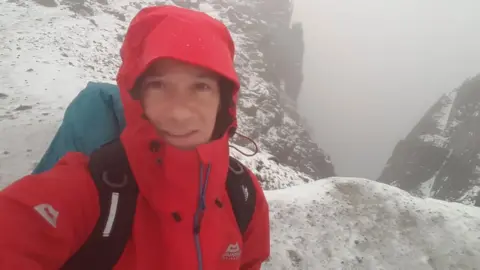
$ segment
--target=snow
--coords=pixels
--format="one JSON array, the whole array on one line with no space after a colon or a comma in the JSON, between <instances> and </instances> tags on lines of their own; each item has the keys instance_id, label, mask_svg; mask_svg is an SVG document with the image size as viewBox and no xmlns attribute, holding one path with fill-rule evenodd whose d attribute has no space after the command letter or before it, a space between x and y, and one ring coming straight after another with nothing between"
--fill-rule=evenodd
<instances>
[{"instance_id":1,"label":"snow","mask_svg":"<svg viewBox=\"0 0 480 270\"><path fill-rule=\"evenodd\" d=\"M294 170L290 167L278 163L276 158L272 155L266 152L260 152L252 157L247 157L232 148L231 155L235 157L250 169L258 176L263 188L267 190L277 189L281 189L314 181L308 175ZM236 145L234 146L247 154L252 153L252 150Z\"/></svg>"},{"instance_id":2,"label":"snow","mask_svg":"<svg viewBox=\"0 0 480 270\"><path fill-rule=\"evenodd\" d=\"M18 124L10 122L0 122L0 154L0 190L7 185L17 179L31 172L53 138L55 132L59 125L59 121L41 122L36 122L33 119L27 124L22 123Z\"/></svg>"},{"instance_id":3,"label":"snow","mask_svg":"<svg viewBox=\"0 0 480 270\"><path fill-rule=\"evenodd\" d=\"M443 96L441 102L443 106L438 113L434 114L433 117L437 122L437 127L442 133L445 132L448 124L448 119L449 121L450 117L452 111L453 105L457 95L457 91L453 91Z\"/></svg>"},{"instance_id":4,"label":"snow","mask_svg":"<svg viewBox=\"0 0 480 270\"><path fill-rule=\"evenodd\" d=\"M478 185L472 185L469 189L464 192L462 196L458 199L458 202L468 205L474 205L476 201L477 196L479 196L480 192L480 185L476 184Z\"/></svg>"},{"instance_id":5,"label":"snow","mask_svg":"<svg viewBox=\"0 0 480 270\"><path fill-rule=\"evenodd\" d=\"M104 48L108 48L112 53L118 46L112 27L111 19L105 18L106 13L92 18L98 20L97 26L87 19L75 19L70 17L71 12L62 9L48 8L33 4L24 3L21 7L13 3L2 3L0 17L0 79L1 91L8 95L8 104L0 107L0 113L4 114L11 112L12 108L21 105L28 105L37 109L12 116L18 121L27 120L34 116L34 112L51 115L58 114L63 108L89 80L111 81L115 73L111 67L117 65L119 60L107 67L104 62L116 58ZM96 66L97 71L87 67L87 63L92 66ZM86 39L87 33L90 39Z\"/></svg>"},{"instance_id":6,"label":"snow","mask_svg":"<svg viewBox=\"0 0 480 270\"><path fill-rule=\"evenodd\" d=\"M444 202L432 199L416 198L397 188L369 180L352 178L331 178L281 190L267 192L271 215L272 243L272 251L271 260L265 265L264 269L403 269L477 269L480 264L480 208L466 206L461 204Z\"/></svg>"},{"instance_id":7,"label":"snow","mask_svg":"<svg viewBox=\"0 0 480 270\"><path fill-rule=\"evenodd\" d=\"M262 151L253 157L246 157L232 149L231 153L259 175L265 188L274 190L265 192L270 205L272 252L271 257L262 269L360 269L479 269L480 261L480 208L414 197L394 187L363 179L349 178L332 178L316 181L290 167L278 163L270 153ZM6 0L0 2L0 92L0 189L31 171L45 150L58 126L67 102L90 80L111 81L118 64L118 44L115 40L121 31L112 15L99 13L92 17L96 24L85 18L71 18L69 10L42 7L26 2L19 6ZM262 90L258 77L252 76L246 84ZM135 10L132 5L125 7L127 18L131 18ZM206 3L201 6L214 14L214 9ZM32 106L28 109L13 110L21 105ZM93 36L97 43L84 39L88 36ZM235 35L242 45L242 35ZM236 146L248 154L249 149ZM86 68L88 64L95 65L94 69ZM132 1L120 0L118 5ZM294 120L286 117L284 121L289 122Z\"/></svg>"},{"instance_id":8,"label":"snow","mask_svg":"<svg viewBox=\"0 0 480 270\"><path fill-rule=\"evenodd\" d=\"M441 135L437 134L425 134L418 137L425 142L431 142L432 144L433 145L440 148L445 148L448 146L449 140L449 139Z\"/></svg>"},{"instance_id":9,"label":"snow","mask_svg":"<svg viewBox=\"0 0 480 270\"><path fill-rule=\"evenodd\" d=\"M287 124L293 125L296 124L296 121L295 121L291 118L287 116L283 118L284 123Z\"/></svg>"},{"instance_id":10,"label":"snow","mask_svg":"<svg viewBox=\"0 0 480 270\"><path fill-rule=\"evenodd\" d=\"M422 183L419 188L420 196L423 197L431 197L432 188L435 182L435 180L438 174L438 172L428 180Z\"/></svg>"},{"instance_id":11,"label":"snow","mask_svg":"<svg viewBox=\"0 0 480 270\"><path fill-rule=\"evenodd\" d=\"M453 119L450 125L451 128L453 128L459 125L461 122L456 119Z\"/></svg>"}]
</instances>

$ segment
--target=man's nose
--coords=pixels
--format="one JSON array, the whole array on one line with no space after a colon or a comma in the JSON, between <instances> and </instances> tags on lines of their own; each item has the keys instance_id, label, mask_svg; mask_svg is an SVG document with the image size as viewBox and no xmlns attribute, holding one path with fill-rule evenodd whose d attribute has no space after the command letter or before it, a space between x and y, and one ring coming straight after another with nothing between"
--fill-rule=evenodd
<instances>
[{"instance_id":1,"label":"man's nose","mask_svg":"<svg viewBox=\"0 0 480 270\"><path fill-rule=\"evenodd\" d=\"M186 91L175 91L175 92L171 94L169 100L166 102L170 103L169 110L170 108L170 115L173 119L173 120L182 122L191 118L193 113L191 109L191 98L188 92Z\"/></svg>"},{"instance_id":2,"label":"man's nose","mask_svg":"<svg viewBox=\"0 0 480 270\"><path fill-rule=\"evenodd\" d=\"M185 104L172 104L172 106L170 106L170 110L169 114L171 119L177 122L184 122L189 120L192 118L193 114L192 110Z\"/></svg>"}]
</instances>

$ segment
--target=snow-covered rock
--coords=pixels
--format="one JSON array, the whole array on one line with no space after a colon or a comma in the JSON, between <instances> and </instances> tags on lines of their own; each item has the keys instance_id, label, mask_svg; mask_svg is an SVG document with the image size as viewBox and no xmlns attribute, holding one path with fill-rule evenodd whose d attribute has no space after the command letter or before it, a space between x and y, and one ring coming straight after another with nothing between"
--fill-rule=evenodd
<instances>
[{"instance_id":1,"label":"snow-covered rock","mask_svg":"<svg viewBox=\"0 0 480 270\"><path fill-rule=\"evenodd\" d=\"M291 270L320 269L391 270L462 269L467 270L480 269L480 208L456 203L450 203L433 199L423 199L412 196L408 193L395 187L364 179L346 178L331 178L281 190L266 192L270 206L272 238L271 244L272 250L271 258L262 269L286 269Z\"/></svg>"},{"instance_id":2,"label":"snow-covered rock","mask_svg":"<svg viewBox=\"0 0 480 270\"><path fill-rule=\"evenodd\" d=\"M266 190L270 190L281 189L314 181L315 180L304 173L296 171L290 167L282 164L278 161L278 158L270 154L262 152L258 153L252 157L247 157L234 150L230 154L239 160L256 174L262 186ZM248 153L252 150L248 150L238 145L231 144L234 148L238 149L244 153Z\"/></svg>"},{"instance_id":3,"label":"snow-covered rock","mask_svg":"<svg viewBox=\"0 0 480 270\"><path fill-rule=\"evenodd\" d=\"M427 111L425 115L407 137L398 143L379 179L380 182L391 184L423 197L432 197L444 200L461 202L467 204L476 204L480 207L480 74L466 81L458 88L449 93L444 95Z\"/></svg>"},{"instance_id":4,"label":"snow-covered rock","mask_svg":"<svg viewBox=\"0 0 480 270\"><path fill-rule=\"evenodd\" d=\"M113 82L120 63L118 52L130 19L144 6L156 4L174 4L173 1L94 0L72 1L37 0L31 1L0 1L0 86L0 124L11 121L27 123L32 119L39 121L60 120L66 105L89 81ZM273 37L265 41L265 37L289 31L292 8L292 0L244 1L229 1L209 0L200 2L199 6L201 10L224 22L231 31L237 47L236 62L242 84L241 100L239 106L239 132L254 139L264 153L278 157L279 163L315 179L334 176L334 168L328 157L312 140L302 125L293 100L286 95L284 89L286 75L272 72L274 66L279 65L274 60L282 59L281 55L271 56L277 40ZM248 146L241 140L235 140L237 144ZM265 187L280 186L268 183Z\"/></svg>"}]
</instances>

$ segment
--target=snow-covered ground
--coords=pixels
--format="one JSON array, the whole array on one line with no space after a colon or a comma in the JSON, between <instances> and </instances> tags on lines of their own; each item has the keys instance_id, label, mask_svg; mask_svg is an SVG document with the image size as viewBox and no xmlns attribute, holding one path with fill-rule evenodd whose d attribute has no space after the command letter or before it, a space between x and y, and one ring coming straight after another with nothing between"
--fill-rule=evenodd
<instances>
[{"instance_id":1,"label":"snow-covered ground","mask_svg":"<svg viewBox=\"0 0 480 270\"><path fill-rule=\"evenodd\" d=\"M307 175L296 171L290 167L278 163L278 159L268 153L261 151L252 157L247 157L232 148L231 154L254 172L258 177L264 189L270 190L281 189L305 183L313 182L314 180ZM238 149L244 153L250 154L253 151L237 145L233 145Z\"/></svg>"},{"instance_id":2,"label":"snow-covered ground","mask_svg":"<svg viewBox=\"0 0 480 270\"><path fill-rule=\"evenodd\" d=\"M415 198L397 188L362 179L346 178L332 178L314 182L304 175L277 163L269 153L263 152L252 158L241 157L233 150L234 154L263 178L274 179L272 187L284 189L266 192L271 210L272 254L264 269L275 270L306 269L387 270L437 269L480 269L480 208L428 199ZM55 10L34 6L21 7L11 2L0 2L0 99L0 189L9 183L30 172L52 138L68 102L88 80L99 80L110 81L115 71L100 65L93 70L83 65L89 62L96 63L103 59L115 57L100 49L114 45L114 35L118 34L105 15L94 17L96 24L83 20L77 20L73 26L57 18L69 15L68 10ZM67 51L70 41L79 38L74 31L69 38L56 38L46 30L53 25L66 30L97 31L99 44L85 43L85 47ZM37 26L32 28L32 20ZM104 56L97 61L99 54Z\"/></svg>"},{"instance_id":3,"label":"snow-covered ground","mask_svg":"<svg viewBox=\"0 0 480 270\"><path fill-rule=\"evenodd\" d=\"M414 197L397 188L369 180L353 178L332 178L286 189L266 192L271 207L272 251L272 260L266 264L265 269L355 269L376 270L433 269L437 270L458 269L480 269L480 208L471 207L456 203L449 203L432 199L422 199Z\"/></svg>"},{"instance_id":4,"label":"snow-covered ground","mask_svg":"<svg viewBox=\"0 0 480 270\"><path fill-rule=\"evenodd\" d=\"M31 172L53 138L55 132L59 125L57 122L37 122L33 118L30 123L22 123L18 124L5 122L0 121L0 190L13 181Z\"/></svg>"}]
</instances>

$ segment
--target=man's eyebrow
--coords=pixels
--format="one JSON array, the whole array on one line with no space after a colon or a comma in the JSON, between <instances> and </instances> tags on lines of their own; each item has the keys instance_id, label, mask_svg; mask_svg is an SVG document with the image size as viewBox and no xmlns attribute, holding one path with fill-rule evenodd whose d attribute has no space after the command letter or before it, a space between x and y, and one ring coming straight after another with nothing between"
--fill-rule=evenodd
<instances>
[{"instance_id":1,"label":"man's eyebrow","mask_svg":"<svg viewBox=\"0 0 480 270\"><path fill-rule=\"evenodd\" d=\"M145 73L144 72L145 76L146 76L163 77L165 74L165 72L157 69L152 68L148 68L150 69L147 69Z\"/></svg>"},{"instance_id":2,"label":"man's eyebrow","mask_svg":"<svg viewBox=\"0 0 480 270\"><path fill-rule=\"evenodd\" d=\"M212 72L201 72L199 73L198 73L196 77L199 78L214 79L214 80L218 79L218 75Z\"/></svg>"}]
</instances>

